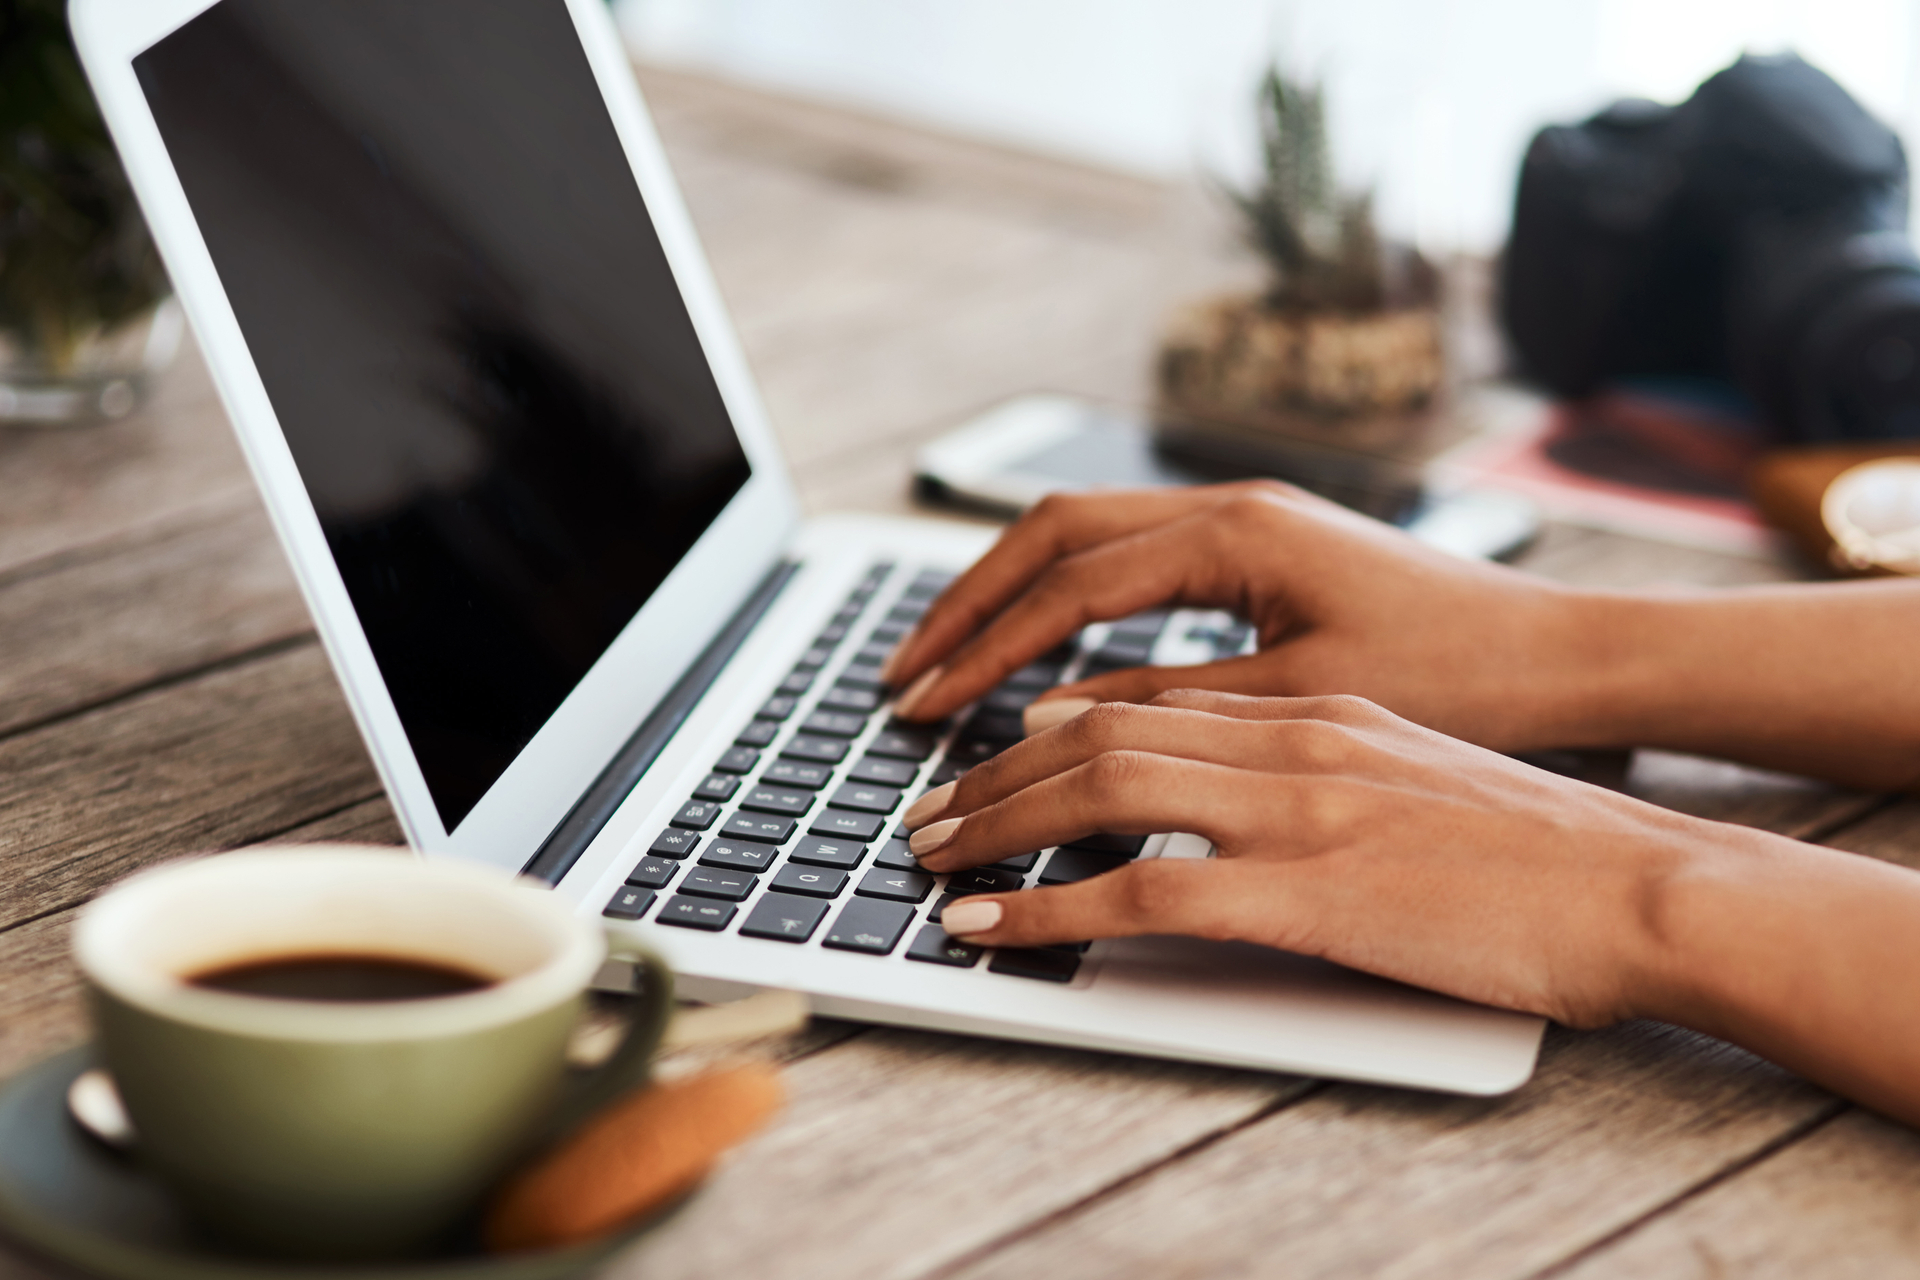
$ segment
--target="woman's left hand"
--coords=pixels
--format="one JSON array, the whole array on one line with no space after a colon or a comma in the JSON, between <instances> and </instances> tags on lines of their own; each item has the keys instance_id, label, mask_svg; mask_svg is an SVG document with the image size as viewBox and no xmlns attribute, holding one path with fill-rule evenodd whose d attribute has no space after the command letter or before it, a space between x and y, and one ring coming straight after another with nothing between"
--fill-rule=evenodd
<instances>
[{"instance_id":1,"label":"woman's left hand","mask_svg":"<svg viewBox=\"0 0 1920 1280\"><path fill-rule=\"evenodd\" d=\"M948 905L942 923L954 935L987 945L1025 946L1151 933L1243 940L1312 955L1483 1003L1544 1014L1574 1026L1602 1025L1643 1011L1665 968L1658 919L1664 885L1698 859L1776 837L1698 820L1546 772L1412 724L1358 698L1257 698L1181 690L1140 705L1108 702L1026 740L924 797L907 812L914 853L930 872L952 872L1099 832L1191 832L1215 843L1217 859L1150 859L1071 885L967 898Z\"/></svg>"}]
</instances>

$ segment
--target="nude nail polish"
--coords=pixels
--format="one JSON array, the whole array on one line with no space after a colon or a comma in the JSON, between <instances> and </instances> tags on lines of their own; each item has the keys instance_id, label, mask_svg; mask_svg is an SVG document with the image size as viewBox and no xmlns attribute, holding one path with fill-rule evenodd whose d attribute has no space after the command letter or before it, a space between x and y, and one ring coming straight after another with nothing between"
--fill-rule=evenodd
<instances>
[{"instance_id":1,"label":"nude nail polish","mask_svg":"<svg viewBox=\"0 0 1920 1280\"><path fill-rule=\"evenodd\" d=\"M897 699L894 710L897 715L908 717L913 714L918 704L946 673L945 665L938 665L925 672L908 687Z\"/></svg>"},{"instance_id":2,"label":"nude nail polish","mask_svg":"<svg viewBox=\"0 0 1920 1280\"><path fill-rule=\"evenodd\" d=\"M916 858L926 857L944 847L952 841L963 820L957 818L940 821L914 832L909 839L909 849Z\"/></svg>"},{"instance_id":3,"label":"nude nail polish","mask_svg":"<svg viewBox=\"0 0 1920 1280\"><path fill-rule=\"evenodd\" d=\"M991 901L961 901L950 905L943 910L941 917L941 926L949 935L962 936L990 931L1000 923L1004 914L1004 909L1000 903Z\"/></svg>"},{"instance_id":4,"label":"nude nail polish","mask_svg":"<svg viewBox=\"0 0 1920 1280\"><path fill-rule=\"evenodd\" d=\"M911 633L900 641L888 655L881 665L879 675L880 680L890 686L895 682L902 655L908 650L917 633Z\"/></svg>"},{"instance_id":5,"label":"nude nail polish","mask_svg":"<svg viewBox=\"0 0 1920 1280\"><path fill-rule=\"evenodd\" d=\"M1037 734L1073 718L1098 704L1095 699L1084 697L1065 697L1031 703L1023 710L1022 716L1025 733L1029 736Z\"/></svg>"},{"instance_id":6,"label":"nude nail polish","mask_svg":"<svg viewBox=\"0 0 1920 1280\"><path fill-rule=\"evenodd\" d=\"M917 828L923 826L935 815L942 811L952 799L957 783L948 782L927 792L912 804L903 815L903 824L909 828Z\"/></svg>"}]
</instances>

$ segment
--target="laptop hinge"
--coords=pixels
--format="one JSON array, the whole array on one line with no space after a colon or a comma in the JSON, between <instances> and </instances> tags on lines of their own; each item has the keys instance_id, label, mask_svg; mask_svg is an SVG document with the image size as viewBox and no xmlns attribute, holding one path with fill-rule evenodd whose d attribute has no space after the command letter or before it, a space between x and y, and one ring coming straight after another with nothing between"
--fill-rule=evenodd
<instances>
[{"instance_id":1,"label":"laptop hinge","mask_svg":"<svg viewBox=\"0 0 1920 1280\"><path fill-rule=\"evenodd\" d=\"M661 753L801 566L784 559L773 567L709 645L677 681L566 815L523 869L524 874L558 885Z\"/></svg>"}]
</instances>

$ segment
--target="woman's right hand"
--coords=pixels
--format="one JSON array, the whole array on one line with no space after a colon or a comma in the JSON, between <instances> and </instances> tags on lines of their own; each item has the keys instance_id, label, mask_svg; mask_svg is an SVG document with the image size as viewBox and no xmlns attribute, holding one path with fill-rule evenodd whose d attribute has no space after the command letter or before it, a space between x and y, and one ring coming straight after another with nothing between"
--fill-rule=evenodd
<instances>
[{"instance_id":1,"label":"woman's right hand","mask_svg":"<svg viewBox=\"0 0 1920 1280\"><path fill-rule=\"evenodd\" d=\"M1501 566L1462 560L1423 546L1397 530L1284 484L1260 481L1189 489L1103 492L1050 497L1008 530L993 549L946 591L892 658L888 677L908 686L896 709L903 718L928 721L949 715L1087 624L1162 606L1223 607L1257 627L1259 652L1199 666L1128 669L1053 689L1041 701L1073 699L1039 718L1048 724L1092 702L1143 702L1169 688L1198 688L1260 696L1360 695L1416 723L1498 750L1580 744L1581 702L1594 692L1594 646L1606 644L1607 630L1591 620L1606 598L1571 591Z\"/></svg>"}]
</instances>

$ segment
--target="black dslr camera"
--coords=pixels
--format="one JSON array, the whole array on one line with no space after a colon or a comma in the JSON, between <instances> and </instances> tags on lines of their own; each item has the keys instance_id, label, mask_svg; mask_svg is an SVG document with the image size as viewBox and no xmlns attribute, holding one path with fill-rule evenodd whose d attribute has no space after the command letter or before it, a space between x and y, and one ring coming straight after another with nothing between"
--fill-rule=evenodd
<instances>
[{"instance_id":1,"label":"black dslr camera","mask_svg":"<svg viewBox=\"0 0 1920 1280\"><path fill-rule=\"evenodd\" d=\"M1908 236L1908 168L1901 142L1830 78L1794 55L1744 58L1705 81L1688 101L1673 108L1641 100L1621 101L1581 124L1546 128L1533 139L1522 168L1512 234L1502 265L1502 321L1525 375L1563 397L1581 397L1620 377L1681 375L1728 379L1747 395L1777 439L1801 442L1920 437L1920 264Z\"/></svg>"}]
</instances>

